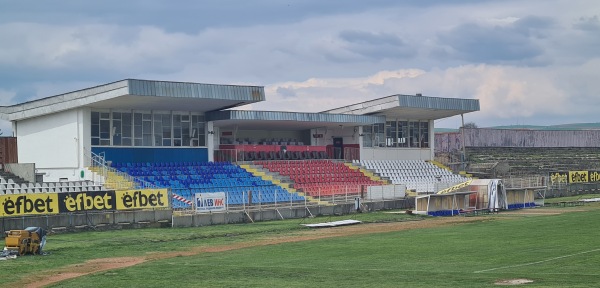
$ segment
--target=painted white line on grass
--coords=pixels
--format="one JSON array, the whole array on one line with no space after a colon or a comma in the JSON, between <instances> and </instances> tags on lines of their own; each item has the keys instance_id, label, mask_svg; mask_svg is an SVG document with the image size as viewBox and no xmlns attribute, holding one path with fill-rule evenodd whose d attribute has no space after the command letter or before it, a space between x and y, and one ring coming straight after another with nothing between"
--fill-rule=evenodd
<instances>
[{"instance_id":1,"label":"painted white line on grass","mask_svg":"<svg viewBox=\"0 0 600 288\"><path fill-rule=\"evenodd\" d=\"M513 268L532 265L548 262L560 259L576 256L584 254L589 253L600 251L600 248L596 249L595 249L567 255L560 256L543 260L539 261L520 264L500 267L476 271L473 273L480 273L509 268Z\"/></svg>"}]
</instances>

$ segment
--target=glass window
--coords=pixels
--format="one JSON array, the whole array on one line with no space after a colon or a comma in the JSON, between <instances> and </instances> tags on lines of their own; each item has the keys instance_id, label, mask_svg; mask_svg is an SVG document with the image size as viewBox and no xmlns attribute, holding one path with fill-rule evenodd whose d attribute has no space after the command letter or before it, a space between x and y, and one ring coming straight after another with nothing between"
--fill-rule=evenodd
<instances>
[{"instance_id":1,"label":"glass window","mask_svg":"<svg viewBox=\"0 0 600 288\"><path fill-rule=\"evenodd\" d=\"M129 139L128 143L131 143L131 139L133 134L132 129L133 131L132 118L132 113L122 113L122 131L123 139ZM131 144L128 145L124 144L123 145L127 146L131 146Z\"/></svg>"},{"instance_id":2,"label":"glass window","mask_svg":"<svg viewBox=\"0 0 600 288\"><path fill-rule=\"evenodd\" d=\"M407 141L409 136L408 129L409 129L408 125L408 121L398 121L398 147L408 147L408 141Z\"/></svg>"},{"instance_id":3,"label":"glass window","mask_svg":"<svg viewBox=\"0 0 600 288\"><path fill-rule=\"evenodd\" d=\"M171 115L169 114L162 114L162 139L163 145L161 146L172 146L171 142L172 140L172 128Z\"/></svg>"},{"instance_id":4,"label":"glass window","mask_svg":"<svg viewBox=\"0 0 600 288\"><path fill-rule=\"evenodd\" d=\"M123 145L121 143L122 136L121 113L117 112L113 112L112 115L113 118L112 125L111 133L113 142L112 141L112 145L117 146Z\"/></svg>"},{"instance_id":5,"label":"glass window","mask_svg":"<svg viewBox=\"0 0 600 288\"><path fill-rule=\"evenodd\" d=\"M163 113L149 113L137 112L133 113L127 112L105 112L91 111L91 145L120 146L205 146L205 121L204 115L177 114Z\"/></svg>"},{"instance_id":6,"label":"glass window","mask_svg":"<svg viewBox=\"0 0 600 288\"><path fill-rule=\"evenodd\" d=\"M206 145L205 134L205 129L204 116L202 115L192 115L191 120L192 118L192 122L191 124L192 128L190 137L191 141L190 146L204 146Z\"/></svg>"},{"instance_id":7,"label":"glass window","mask_svg":"<svg viewBox=\"0 0 600 288\"><path fill-rule=\"evenodd\" d=\"M154 120L153 124L154 128L153 134L154 140L154 146L162 146L163 141L162 140L162 115L160 114L155 114L154 116Z\"/></svg>"},{"instance_id":8,"label":"glass window","mask_svg":"<svg viewBox=\"0 0 600 288\"><path fill-rule=\"evenodd\" d=\"M181 115L173 115L173 146L182 146L181 140L182 136L182 128Z\"/></svg>"},{"instance_id":9,"label":"glass window","mask_svg":"<svg viewBox=\"0 0 600 288\"><path fill-rule=\"evenodd\" d=\"M110 120L108 119L102 119L101 117L100 124L100 145L110 145Z\"/></svg>"},{"instance_id":10,"label":"glass window","mask_svg":"<svg viewBox=\"0 0 600 288\"><path fill-rule=\"evenodd\" d=\"M135 143L137 143L138 139L140 141L139 143L141 143L142 136L143 131L142 126L143 128L142 114L140 113L134 113L133 126L133 131L134 135ZM136 144L134 145L137 146L141 146L141 144Z\"/></svg>"},{"instance_id":11,"label":"glass window","mask_svg":"<svg viewBox=\"0 0 600 288\"><path fill-rule=\"evenodd\" d=\"M420 147L419 140L419 122L411 122L413 121L409 122L409 147L413 148L417 148Z\"/></svg>"},{"instance_id":12,"label":"glass window","mask_svg":"<svg viewBox=\"0 0 600 288\"><path fill-rule=\"evenodd\" d=\"M420 122L420 147L423 148L429 148L429 123L427 122Z\"/></svg>"},{"instance_id":13,"label":"glass window","mask_svg":"<svg viewBox=\"0 0 600 288\"><path fill-rule=\"evenodd\" d=\"M386 142L385 135L385 124L383 123L373 124L374 143L373 144L378 147L385 147L385 140Z\"/></svg>"},{"instance_id":14,"label":"glass window","mask_svg":"<svg viewBox=\"0 0 600 288\"><path fill-rule=\"evenodd\" d=\"M181 146L191 146L190 139L190 119L189 115L182 115L181 120Z\"/></svg>"},{"instance_id":15,"label":"glass window","mask_svg":"<svg viewBox=\"0 0 600 288\"><path fill-rule=\"evenodd\" d=\"M387 121L386 124L386 147L397 147L397 122L395 121Z\"/></svg>"},{"instance_id":16,"label":"glass window","mask_svg":"<svg viewBox=\"0 0 600 288\"><path fill-rule=\"evenodd\" d=\"M372 126L363 126L362 129L363 133L361 134L363 135L362 137L363 147L373 147L373 141Z\"/></svg>"},{"instance_id":17,"label":"glass window","mask_svg":"<svg viewBox=\"0 0 600 288\"><path fill-rule=\"evenodd\" d=\"M92 112L91 115L91 133L92 145L99 145L100 131L100 113L98 112Z\"/></svg>"}]
</instances>

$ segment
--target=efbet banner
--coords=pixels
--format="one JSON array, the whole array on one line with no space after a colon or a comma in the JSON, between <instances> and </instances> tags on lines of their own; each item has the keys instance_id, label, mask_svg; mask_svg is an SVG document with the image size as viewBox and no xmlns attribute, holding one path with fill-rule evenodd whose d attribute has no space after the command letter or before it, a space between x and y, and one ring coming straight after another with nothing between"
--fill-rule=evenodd
<instances>
[{"instance_id":1,"label":"efbet banner","mask_svg":"<svg viewBox=\"0 0 600 288\"><path fill-rule=\"evenodd\" d=\"M160 208L169 208L169 199L167 189L142 189L140 190L114 191L101 191L58 193L16 194L4 195L0 195L0 217L12 217L30 215L46 215L64 213L73 213L91 211L105 211Z\"/></svg>"},{"instance_id":2,"label":"efbet banner","mask_svg":"<svg viewBox=\"0 0 600 288\"><path fill-rule=\"evenodd\" d=\"M555 185L558 184L567 184L568 182L568 178L569 172L551 172L550 175L550 180L551 184Z\"/></svg>"},{"instance_id":3,"label":"efbet banner","mask_svg":"<svg viewBox=\"0 0 600 288\"><path fill-rule=\"evenodd\" d=\"M588 171L569 171L569 183L587 183L589 178L588 177Z\"/></svg>"},{"instance_id":4,"label":"efbet banner","mask_svg":"<svg viewBox=\"0 0 600 288\"><path fill-rule=\"evenodd\" d=\"M214 193L195 193L195 199L194 204L197 212L202 212L222 211L226 210L226 196L224 192L218 192Z\"/></svg>"},{"instance_id":5,"label":"efbet banner","mask_svg":"<svg viewBox=\"0 0 600 288\"><path fill-rule=\"evenodd\" d=\"M57 214L60 212L59 207L59 200L58 193L40 193L38 194L23 194L1 195L0 200L1 209L0 210L0 217L5 217L29 215L40 215Z\"/></svg>"},{"instance_id":6,"label":"efbet banner","mask_svg":"<svg viewBox=\"0 0 600 288\"><path fill-rule=\"evenodd\" d=\"M169 200L168 193L167 189L142 189L140 190L134 190L116 191L116 209L119 210L143 209L154 208L169 208Z\"/></svg>"},{"instance_id":7,"label":"efbet banner","mask_svg":"<svg viewBox=\"0 0 600 288\"><path fill-rule=\"evenodd\" d=\"M554 185L558 184L562 184L587 183L600 182L600 171L591 171L581 170L579 171L558 171L549 173L550 179L550 183Z\"/></svg>"},{"instance_id":8,"label":"efbet banner","mask_svg":"<svg viewBox=\"0 0 600 288\"><path fill-rule=\"evenodd\" d=\"M111 210L115 210L116 204L114 191L97 191L95 192L81 192L61 193L57 193L59 201L59 210L63 213L68 213L90 211Z\"/></svg>"}]
</instances>

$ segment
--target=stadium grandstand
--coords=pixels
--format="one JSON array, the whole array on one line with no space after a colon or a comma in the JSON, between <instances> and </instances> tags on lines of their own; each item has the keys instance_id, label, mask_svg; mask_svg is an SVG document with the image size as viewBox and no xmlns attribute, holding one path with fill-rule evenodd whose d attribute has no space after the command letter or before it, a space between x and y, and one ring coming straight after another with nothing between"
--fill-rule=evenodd
<instances>
[{"instance_id":1,"label":"stadium grandstand","mask_svg":"<svg viewBox=\"0 0 600 288\"><path fill-rule=\"evenodd\" d=\"M168 189L171 209L190 209L203 194L224 193L226 206L275 205L279 203L323 203L341 195L351 198L371 191L372 186L401 185L417 193L431 193L467 181L465 177L452 172L434 161L434 121L479 110L479 100L432 97L418 95L393 95L316 113L240 110L236 108L266 100L263 86L224 85L127 79L116 82L0 108L0 117L11 122L17 143L18 163L7 163L2 167L12 175L0 179L2 194L107 191L126 191L145 188ZM11 177L16 175L22 177L22 182Z\"/></svg>"}]
</instances>

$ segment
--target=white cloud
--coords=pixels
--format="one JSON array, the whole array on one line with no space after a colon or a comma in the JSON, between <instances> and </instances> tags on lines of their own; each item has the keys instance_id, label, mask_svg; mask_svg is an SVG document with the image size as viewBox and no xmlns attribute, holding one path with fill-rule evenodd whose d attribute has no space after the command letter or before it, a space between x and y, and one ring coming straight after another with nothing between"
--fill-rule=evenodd
<instances>
[{"instance_id":1,"label":"white cloud","mask_svg":"<svg viewBox=\"0 0 600 288\"><path fill-rule=\"evenodd\" d=\"M571 81L563 81L568 77L576 78L580 77L589 78L600 70L599 60L592 60L588 63L571 69L540 67L519 67L484 65L466 65L446 69L385 71L372 75L367 75L361 78L333 78L311 79L301 82L293 82L275 83L266 87L267 102L252 105L251 109L318 112L350 104L374 99L396 94L414 94L420 92L428 96L480 99L481 112L469 114L469 118L486 126L518 120L524 121L539 121L531 124L559 124L569 119L569 115L586 111L589 117L595 115L594 109L581 109L577 102L572 101L573 94L569 89ZM582 80L590 86L585 89L591 91L600 91L600 83ZM596 95L589 95L580 101L598 101Z\"/></svg>"},{"instance_id":2,"label":"white cloud","mask_svg":"<svg viewBox=\"0 0 600 288\"><path fill-rule=\"evenodd\" d=\"M125 78L140 78L211 83L266 85L267 102L253 105L254 109L315 112L394 94L422 94L443 97L477 98L481 100L482 111L468 115L485 126L521 118L527 121L552 122L592 119L600 101L597 77L600 73L598 19L600 5L586 1L540 1L519 1L443 2L427 5L385 5L378 8L352 9L334 13L306 13L289 21L270 19L251 21L249 25L216 25L192 19L185 21L186 29L175 29L168 17L135 22L139 18L110 20L126 13L106 16L99 11L90 22L77 17L78 25L63 21L52 21L45 17L25 17L40 22L0 22L0 85L4 90L1 101L7 104L49 96ZM522 19L547 19L549 24L540 29L540 22L527 22ZM467 49L474 45L480 45L487 38L489 43L484 49ZM249 6L247 13L250 18L259 7ZM70 13L77 13L77 7L70 7ZM178 10L169 5L172 14Z\"/></svg>"}]
</instances>

